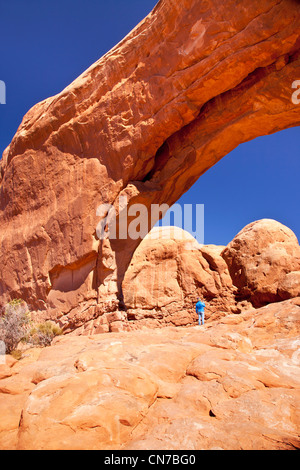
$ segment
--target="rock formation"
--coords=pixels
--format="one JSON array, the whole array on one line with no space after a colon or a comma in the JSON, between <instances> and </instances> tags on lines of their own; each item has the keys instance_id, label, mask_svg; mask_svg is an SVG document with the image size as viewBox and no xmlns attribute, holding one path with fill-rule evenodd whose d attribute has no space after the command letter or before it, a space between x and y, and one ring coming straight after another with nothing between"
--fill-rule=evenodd
<instances>
[{"instance_id":1,"label":"rock formation","mask_svg":"<svg viewBox=\"0 0 300 470\"><path fill-rule=\"evenodd\" d=\"M130 239L102 240L97 237L96 228L101 219L97 215L97 208L105 203L114 206L120 218L124 209L118 206L119 196L127 197L127 209L135 203L142 203L148 208L153 204L167 203L170 207L205 171L242 142L300 124L299 108L291 101L292 85L299 69L300 6L297 0L247 0L243 1L161 0L150 14L123 40L60 93L37 104L27 113L9 147L5 150L0 166L0 303L20 296L35 310L45 316L68 315L72 318L96 317L117 307L123 301L121 285L132 256L140 241Z\"/></svg>"},{"instance_id":2,"label":"rock formation","mask_svg":"<svg viewBox=\"0 0 300 470\"><path fill-rule=\"evenodd\" d=\"M289 229L274 221L262 220L245 227L227 247L198 245L189 235L165 237L164 230L154 230L144 240L121 236L101 238L98 226L106 233L113 213L119 230L126 212L126 230L135 217L130 211L137 202L148 209L153 204L173 204L205 171L242 142L300 124L299 108L291 100L293 84L300 66L300 6L297 0L246 0L237 3L232 0L161 0L150 14L128 36L60 93L37 104L27 113L0 163L0 305L15 297L24 299L38 317L59 320L68 335L55 339L51 347L27 350L19 362L7 355L5 364L0 364L0 449L299 449L299 366L300 258L298 241ZM199 294L206 300L208 321L204 327L195 327L194 301ZM147 214L142 221L144 236L156 222Z\"/></svg>"},{"instance_id":3,"label":"rock formation","mask_svg":"<svg viewBox=\"0 0 300 470\"><path fill-rule=\"evenodd\" d=\"M247 308L263 306L269 303L300 296L300 246L294 233L281 223L270 219L262 219L246 226L226 247L210 245L199 245L192 236L178 228L167 227L153 229L136 250L125 276L122 287L128 317L135 325L160 326L168 324L183 326L194 324L197 319L195 312L195 303L198 295L206 301L206 319L217 319L229 313L239 313Z\"/></svg>"},{"instance_id":4,"label":"rock formation","mask_svg":"<svg viewBox=\"0 0 300 470\"><path fill-rule=\"evenodd\" d=\"M122 333L113 333L89 336L65 336L57 338L52 346L42 349L27 350L22 360L16 361L7 355L6 364L0 366L0 449L149 449L179 450L214 449L274 450L299 448L299 390L300 386L299 363L299 331L300 297L236 315L232 314L201 327L146 329Z\"/></svg>"},{"instance_id":5,"label":"rock formation","mask_svg":"<svg viewBox=\"0 0 300 470\"><path fill-rule=\"evenodd\" d=\"M154 228L138 247L126 272L122 287L124 299L127 310L128 321L133 320L136 325L159 326L170 324L181 326L194 324L198 317L195 313L195 303L199 295L206 301L206 318L218 318L232 311L235 307L235 290L229 272L228 267L221 254L224 247L211 245L199 245L193 237L183 230L173 227L165 227L163 228Z\"/></svg>"},{"instance_id":6,"label":"rock formation","mask_svg":"<svg viewBox=\"0 0 300 470\"><path fill-rule=\"evenodd\" d=\"M262 219L246 226L227 246L201 245L187 232L177 227L169 227L153 228L136 250L123 280L122 287L124 305L121 311L117 303L107 304L107 312L100 311L96 304L85 311L77 310L72 313L51 318L61 323L67 333L74 330L75 334L84 334L103 333L111 331L128 331L146 326L151 328L167 326L190 326L196 323L195 305L198 295L206 302L205 316L208 321L217 320L230 313L239 313L271 303L300 296L300 246L294 233L287 227L273 219Z\"/></svg>"},{"instance_id":7,"label":"rock formation","mask_svg":"<svg viewBox=\"0 0 300 470\"><path fill-rule=\"evenodd\" d=\"M283 300L300 295L300 246L294 233L287 227L273 220L265 219L248 225L240 232L226 248L222 254L228 265L234 285L238 287L240 298L249 299L257 307L271 302Z\"/></svg>"}]
</instances>

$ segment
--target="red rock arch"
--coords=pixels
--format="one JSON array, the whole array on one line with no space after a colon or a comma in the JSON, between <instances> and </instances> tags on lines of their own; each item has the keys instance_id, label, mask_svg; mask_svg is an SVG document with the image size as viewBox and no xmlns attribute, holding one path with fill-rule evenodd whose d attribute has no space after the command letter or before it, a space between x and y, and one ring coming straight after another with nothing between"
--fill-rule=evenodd
<instances>
[{"instance_id":1,"label":"red rock arch","mask_svg":"<svg viewBox=\"0 0 300 470\"><path fill-rule=\"evenodd\" d=\"M95 313L121 298L120 286L126 269L139 240L98 241L96 230L99 219L95 213L100 204L115 204L119 195L127 195L130 204L174 203L208 169L240 143L299 124L300 120L299 106L292 101L293 83L299 78L300 60L300 6L297 0L248 0L238 3L233 1L161 0L150 14L122 41L59 94L36 105L27 113L0 164L0 238L1 242L0 297L2 302L14 297L23 297L37 310L52 309L60 314L67 314L80 305L83 313L91 306L95 306ZM73 290L56 290L52 280L54 272L57 286L60 271L73 277L77 269L75 277L84 281Z\"/></svg>"}]
</instances>

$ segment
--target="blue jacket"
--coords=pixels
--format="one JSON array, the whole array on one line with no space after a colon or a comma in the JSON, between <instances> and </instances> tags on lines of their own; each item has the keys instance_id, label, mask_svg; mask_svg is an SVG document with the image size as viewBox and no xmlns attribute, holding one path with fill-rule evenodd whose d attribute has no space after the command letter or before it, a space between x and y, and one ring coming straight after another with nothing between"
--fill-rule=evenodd
<instances>
[{"instance_id":1,"label":"blue jacket","mask_svg":"<svg viewBox=\"0 0 300 470\"><path fill-rule=\"evenodd\" d=\"M203 313L204 311L205 303L201 301L198 301L196 304L196 312L199 313Z\"/></svg>"}]
</instances>

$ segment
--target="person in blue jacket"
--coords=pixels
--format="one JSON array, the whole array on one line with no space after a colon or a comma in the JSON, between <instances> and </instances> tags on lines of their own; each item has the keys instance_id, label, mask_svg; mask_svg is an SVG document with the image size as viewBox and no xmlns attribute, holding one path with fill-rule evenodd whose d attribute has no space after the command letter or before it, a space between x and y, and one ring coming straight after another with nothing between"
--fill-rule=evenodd
<instances>
[{"instance_id":1,"label":"person in blue jacket","mask_svg":"<svg viewBox=\"0 0 300 470\"><path fill-rule=\"evenodd\" d=\"M204 324L204 313L205 303L198 298L197 300L196 307L196 312L198 315L199 322L199 326L201 325L201 321L203 326Z\"/></svg>"}]
</instances>

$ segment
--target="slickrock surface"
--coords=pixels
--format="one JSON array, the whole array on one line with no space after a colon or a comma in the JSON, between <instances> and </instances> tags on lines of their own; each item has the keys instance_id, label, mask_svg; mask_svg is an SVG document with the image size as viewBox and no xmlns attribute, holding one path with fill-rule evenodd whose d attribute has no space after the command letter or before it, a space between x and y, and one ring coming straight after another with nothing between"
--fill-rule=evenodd
<instances>
[{"instance_id":1,"label":"slickrock surface","mask_svg":"<svg viewBox=\"0 0 300 470\"><path fill-rule=\"evenodd\" d=\"M66 336L56 339L53 345L44 349L27 350L18 362L7 356L6 365L0 365L0 449L245 449L299 449L300 409L299 339L300 297L269 305L259 309L209 322L203 327L145 329L124 333L113 333L90 336Z\"/></svg>"},{"instance_id":2,"label":"slickrock surface","mask_svg":"<svg viewBox=\"0 0 300 470\"><path fill-rule=\"evenodd\" d=\"M127 196L129 208L133 203L143 203L148 207L153 203L166 203L171 206L212 165L242 142L300 124L299 107L292 103L292 85L299 72L300 4L295 0L245 0L241 2L230 0L161 0L150 14L123 40L60 93L37 104L27 113L9 147L5 150L0 167L0 303L4 303L12 298L23 298L35 310L49 317L63 313L70 315L70 325L75 317L85 317L90 307L99 306L92 315L99 316L111 310L112 304L122 300L121 284L139 240L99 240L95 234L100 218L95 211L102 204L115 205L118 213L118 196Z\"/></svg>"}]
</instances>

